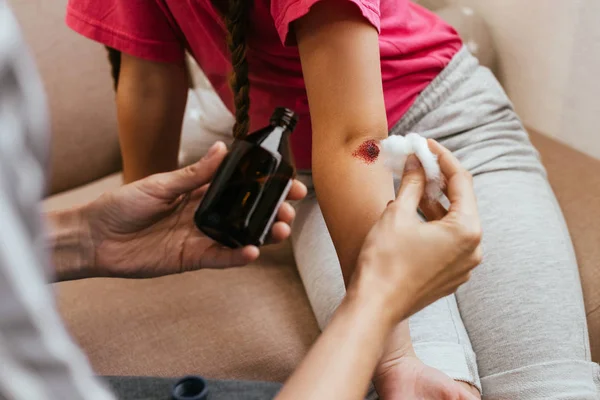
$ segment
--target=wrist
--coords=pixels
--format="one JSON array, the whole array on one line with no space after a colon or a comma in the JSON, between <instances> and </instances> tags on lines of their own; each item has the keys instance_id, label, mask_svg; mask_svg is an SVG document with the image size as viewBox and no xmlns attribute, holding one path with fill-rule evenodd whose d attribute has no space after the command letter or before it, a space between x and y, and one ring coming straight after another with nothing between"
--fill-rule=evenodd
<instances>
[{"instance_id":1,"label":"wrist","mask_svg":"<svg viewBox=\"0 0 600 400\"><path fill-rule=\"evenodd\" d=\"M391 332L397 322L394 316L394 312L391 311L389 297L384 295L376 289L370 289L369 286L353 281L348 289L342 305L347 312L363 315L368 315L370 320L378 324L387 332Z\"/></svg>"},{"instance_id":2,"label":"wrist","mask_svg":"<svg viewBox=\"0 0 600 400\"><path fill-rule=\"evenodd\" d=\"M92 271L94 270L94 247L92 243L86 216L83 207L76 207L71 209L53 212L47 214L50 231L49 246L52 253L52 258L55 270L55 279L59 281L72 280L93 277Z\"/></svg>"},{"instance_id":3,"label":"wrist","mask_svg":"<svg viewBox=\"0 0 600 400\"><path fill-rule=\"evenodd\" d=\"M409 284L406 280L390 279L381 276L380 266L369 265L374 260L360 260L358 267L350 285L348 291L355 300L373 308L377 307L381 309L383 313L382 317L393 327L408 318L409 314L411 297L407 286Z\"/></svg>"}]
</instances>

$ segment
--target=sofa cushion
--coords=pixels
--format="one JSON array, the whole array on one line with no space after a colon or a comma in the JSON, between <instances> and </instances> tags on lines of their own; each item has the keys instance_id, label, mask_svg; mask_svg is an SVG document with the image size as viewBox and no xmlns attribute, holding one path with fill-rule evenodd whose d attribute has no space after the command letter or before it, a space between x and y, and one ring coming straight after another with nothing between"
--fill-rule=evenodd
<instances>
[{"instance_id":1,"label":"sofa cushion","mask_svg":"<svg viewBox=\"0 0 600 400\"><path fill-rule=\"evenodd\" d=\"M85 349L97 373L107 375L174 376L189 374L199 374L212 378L231 378L280 381L286 379L318 335L318 328L294 265L290 261L292 252L288 243L264 250L259 264L228 270L205 270L148 280L94 279L77 282L65 282L56 285L61 313L78 343Z\"/></svg>"}]
</instances>

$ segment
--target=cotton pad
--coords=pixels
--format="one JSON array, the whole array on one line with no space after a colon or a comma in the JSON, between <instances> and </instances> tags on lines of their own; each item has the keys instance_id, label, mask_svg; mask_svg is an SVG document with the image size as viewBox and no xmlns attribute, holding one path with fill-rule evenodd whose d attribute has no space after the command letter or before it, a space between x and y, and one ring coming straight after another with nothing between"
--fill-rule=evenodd
<instances>
[{"instance_id":1,"label":"cotton pad","mask_svg":"<svg viewBox=\"0 0 600 400\"><path fill-rule=\"evenodd\" d=\"M427 181L426 186L426 197L431 201L437 200L441 197L443 182L439 165L436 155L432 153L428 146L426 139L418 134L414 133L410 133L405 136L393 135L379 142L384 163L390 168L398 179L402 177L406 161L409 155L414 154L419 160L424 170Z\"/></svg>"}]
</instances>

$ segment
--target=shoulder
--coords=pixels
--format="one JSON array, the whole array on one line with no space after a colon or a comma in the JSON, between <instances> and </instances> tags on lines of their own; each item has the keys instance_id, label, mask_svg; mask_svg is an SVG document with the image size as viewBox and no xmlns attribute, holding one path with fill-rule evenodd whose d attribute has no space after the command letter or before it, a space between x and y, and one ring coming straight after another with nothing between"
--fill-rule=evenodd
<instances>
[{"instance_id":1,"label":"shoulder","mask_svg":"<svg viewBox=\"0 0 600 400\"><path fill-rule=\"evenodd\" d=\"M293 38L290 34L292 23L308 14L315 5L326 0L271 0L270 3L271 12L279 35L281 40L284 44L290 44L294 42ZM379 32L380 28L380 0L337 0L340 2L350 4L356 7L367 21L373 25Z\"/></svg>"}]
</instances>

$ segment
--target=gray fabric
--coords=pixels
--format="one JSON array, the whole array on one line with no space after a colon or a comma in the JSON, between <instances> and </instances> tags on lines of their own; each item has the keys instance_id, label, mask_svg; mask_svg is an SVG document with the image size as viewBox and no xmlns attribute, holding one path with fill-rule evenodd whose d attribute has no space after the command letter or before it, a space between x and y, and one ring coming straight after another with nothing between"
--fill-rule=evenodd
<instances>
[{"instance_id":1,"label":"gray fabric","mask_svg":"<svg viewBox=\"0 0 600 400\"><path fill-rule=\"evenodd\" d=\"M46 284L49 273L43 233L38 206L42 197L47 154L48 122L41 85L30 58L26 51L15 19L4 0L0 0L0 219L1 223L0 236L0 399L23 400L63 400L92 399L103 400L113 398L94 377L85 357L73 343L64 328L55 307L51 286Z\"/></svg>"},{"instance_id":2,"label":"gray fabric","mask_svg":"<svg viewBox=\"0 0 600 400\"><path fill-rule=\"evenodd\" d=\"M106 381L116 394L118 399L123 400L169 400L173 387L179 379L167 378L139 377L113 377L105 377ZM245 381L227 381L207 380L208 388L208 400L264 400L273 399L281 388L282 385L278 383Z\"/></svg>"},{"instance_id":3,"label":"gray fabric","mask_svg":"<svg viewBox=\"0 0 600 400\"><path fill-rule=\"evenodd\" d=\"M577 266L568 232L538 156L504 92L490 71L480 65L464 48L422 94L401 121L392 129L391 134L415 132L437 140L452 151L473 174L483 228L484 263L473 273L471 281L459 289L457 294L440 300L410 319L411 334L418 356L426 363L443 371L455 379L469 382L483 388L484 399L550 400L555 399L599 399L600 373L597 365L591 362L584 306ZM310 175L302 175L311 190L309 196L297 205L297 216L291 236L299 272L320 325L324 327L343 296L344 290L339 263L312 188Z\"/></svg>"}]
</instances>

